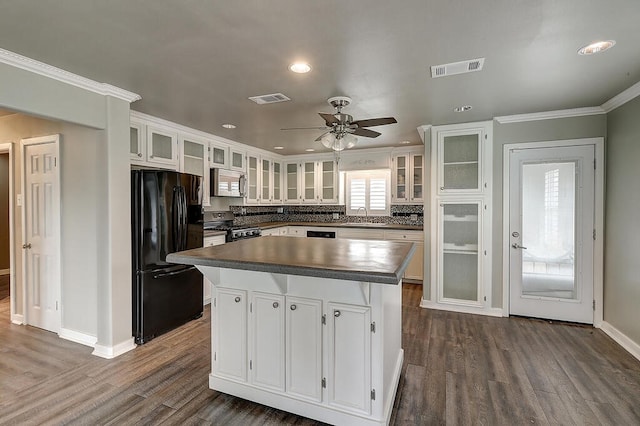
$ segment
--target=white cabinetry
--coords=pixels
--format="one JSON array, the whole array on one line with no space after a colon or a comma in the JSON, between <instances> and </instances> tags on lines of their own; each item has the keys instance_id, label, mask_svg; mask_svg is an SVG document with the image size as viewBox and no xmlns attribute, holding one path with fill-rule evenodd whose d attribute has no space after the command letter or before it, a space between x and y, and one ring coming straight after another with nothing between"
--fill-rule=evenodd
<instances>
[{"instance_id":1,"label":"white cabinetry","mask_svg":"<svg viewBox=\"0 0 640 426\"><path fill-rule=\"evenodd\" d=\"M130 158L132 163L139 164L144 164L146 161L146 129L144 124L138 121L132 119L130 122Z\"/></svg>"},{"instance_id":2,"label":"white cabinetry","mask_svg":"<svg viewBox=\"0 0 640 426\"><path fill-rule=\"evenodd\" d=\"M284 226L282 227L263 229L261 233L262 235L263 236L283 236L288 235L288 227Z\"/></svg>"},{"instance_id":3,"label":"white cabinetry","mask_svg":"<svg viewBox=\"0 0 640 426\"><path fill-rule=\"evenodd\" d=\"M432 128L432 192L435 196L432 205L431 231L432 235L431 260L432 302L438 304L456 305L470 309L484 310L491 307L490 295L491 257L491 184L490 180L491 162L492 122L481 122Z\"/></svg>"},{"instance_id":4,"label":"white cabinetry","mask_svg":"<svg viewBox=\"0 0 640 426\"><path fill-rule=\"evenodd\" d=\"M218 327L212 335L214 340L213 365L213 373L218 376L243 382L247 382L247 291L243 290L217 287L215 292L214 317L215 324L226 323L226 327Z\"/></svg>"},{"instance_id":5,"label":"white cabinetry","mask_svg":"<svg viewBox=\"0 0 640 426\"><path fill-rule=\"evenodd\" d=\"M170 129L159 126L151 125L146 125L146 143L147 163L157 166L177 170L178 168L178 133Z\"/></svg>"},{"instance_id":6,"label":"white cabinetry","mask_svg":"<svg viewBox=\"0 0 640 426\"><path fill-rule=\"evenodd\" d=\"M370 308L363 306L357 306L334 303L328 303L328 355L329 360L328 401L330 405L367 414L371 413L371 340L372 324L370 318Z\"/></svg>"},{"instance_id":7,"label":"white cabinetry","mask_svg":"<svg viewBox=\"0 0 640 426\"><path fill-rule=\"evenodd\" d=\"M410 152L394 155L392 159L393 166L392 173L392 203L401 204L422 204L424 201L424 177L425 169L424 158L424 153L422 152Z\"/></svg>"},{"instance_id":8,"label":"white cabinetry","mask_svg":"<svg viewBox=\"0 0 640 426\"><path fill-rule=\"evenodd\" d=\"M294 163L285 163L284 168L284 202L296 204L300 203L309 204L315 204L319 203L334 204L338 202L338 178L337 163L333 160L321 160L317 161L306 161Z\"/></svg>"},{"instance_id":9,"label":"white cabinetry","mask_svg":"<svg viewBox=\"0 0 640 426\"><path fill-rule=\"evenodd\" d=\"M247 182L248 186L246 200L248 204L282 204L282 164L270 158L262 158L257 155L249 153L246 158L247 168Z\"/></svg>"},{"instance_id":10,"label":"white cabinetry","mask_svg":"<svg viewBox=\"0 0 640 426\"><path fill-rule=\"evenodd\" d=\"M210 148L210 167L215 168L222 168L226 169L229 168L230 161L229 160L229 146L216 142L212 142Z\"/></svg>"},{"instance_id":11,"label":"white cabinetry","mask_svg":"<svg viewBox=\"0 0 640 426\"><path fill-rule=\"evenodd\" d=\"M251 337L249 366L251 373L251 381L255 386L284 392L285 386L285 311L284 296L259 292L253 292L251 296L250 314L251 320Z\"/></svg>"},{"instance_id":12,"label":"white cabinetry","mask_svg":"<svg viewBox=\"0 0 640 426\"><path fill-rule=\"evenodd\" d=\"M233 147L230 147L229 154L230 165L230 169L242 172L246 171L245 170L245 153Z\"/></svg>"},{"instance_id":13,"label":"white cabinetry","mask_svg":"<svg viewBox=\"0 0 640 426\"><path fill-rule=\"evenodd\" d=\"M210 206L209 187L209 141L197 137L192 135L184 134L179 134L178 141L179 163L179 171L185 173L196 175L202 177L202 206Z\"/></svg>"},{"instance_id":14,"label":"white cabinetry","mask_svg":"<svg viewBox=\"0 0 640 426\"><path fill-rule=\"evenodd\" d=\"M288 296L286 302L286 360L288 360L286 368L286 389L290 395L300 398L318 402L322 401L322 327L320 319L322 318L322 300L312 299L292 296Z\"/></svg>"}]
</instances>

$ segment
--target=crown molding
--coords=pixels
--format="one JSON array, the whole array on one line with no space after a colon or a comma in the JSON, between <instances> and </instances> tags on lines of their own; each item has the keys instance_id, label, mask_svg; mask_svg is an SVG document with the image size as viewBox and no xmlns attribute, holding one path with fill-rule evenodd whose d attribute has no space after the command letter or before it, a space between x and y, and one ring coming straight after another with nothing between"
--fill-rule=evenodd
<instances>
[{"instance_id":1,"label":"crown molding","mask_svg":"<svg viewBox=\"0 0 640 426\"><path fill-rule=\"evenodd\" d=\"M605 114L606 112L603 108L598 106L599 107L589 107L570 109L532 113L495 117L494 120L501 124L515 123L520 122L535 121L553 119L575 117L597 115Z\"/></svg>"},{"instance_id":2,"label":"crown molding","mask_svg":"<svg viewBox=\"0 0 640 426\"><path fill-rule=\"evenodd\" d=\"M141 99L141 95L104 83L100 83L58 68L18 54L4 49L0 48L0 62L12 66L80 88L102 95L115 97L126 101L130 103Z\"/></svg>"},{"instance_id":3,"label":"crown molding","mask_svg":"<svg viewBox=\"0 0 640 426\"><path fill-rule=\"evenodd\" d=\"M619 94L613 97L604 103L601 106L606 113L608 113L617 108L637 97L640 96L640 82L636 83Z\"/></svg>"},{"instance_id":4,"label":"crown molding","mask_svg":"<svg viewBox=\"0 0 640 426\"><path fill-rule=\"evenodd\" d=\"M422 125L417 127L417 130L419 134L421 140L424 145L425 142L425 136L424 136L426 132L430 131L432 125L428 124L426 125Z\"/></svg>"}]
</instances>

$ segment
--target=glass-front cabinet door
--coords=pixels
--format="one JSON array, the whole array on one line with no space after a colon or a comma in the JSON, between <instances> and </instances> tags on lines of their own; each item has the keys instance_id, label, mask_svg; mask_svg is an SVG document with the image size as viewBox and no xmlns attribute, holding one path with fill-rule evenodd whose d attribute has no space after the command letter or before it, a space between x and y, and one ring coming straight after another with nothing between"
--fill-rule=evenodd
<instances>
[{"instance_id":1,"label":"glass-front cabinet door","mask_svg":"<svg viewBox=\"0 0 640 426\"><path fill-rule=\"evenodd\" d=\"M438 291L438 302L454 301L461 304L480 305L482 298L482 292L480 284L482 275L481 249L482 245L481 236L481 221L482 201L464 201L440 202L438 213Z\"/></svg>"},{"instance_id":2,"label":"glass-front cabinet door","mask_svg":"<svg viewBox=\"0 0 640 426\"><path fill-rule=\"evenodd\" d=\"M147 126L147 162L178 170L178 136L176 132L169 131L162 128Z\"/></svg>"},{"instance_id":3,"label":"glass-front cabinet door","mask_svg":"<svg viewBox=\"0 0 640 426\"><path fill-rule=\"evenodd\" d=\"M272 203L282 203L282 164L277 162L273 162L272 165Z\"/></svg>"},{"instance_id":4,"label":"glass-front cabinet door","mask_svg":"<svg viewBox=\"0 0 640 426\"><path fill-rule=\"evenodd\" d=\"M438 158L439 164L438 189L440 194L449 193L478 193L482 191L481 167L482 151L482 129L471 130L443 132L439 134L438 143Z\"/></svg>"},{"instance_id":5,"label":"glass-front cabinet door","mask_svg":"<svg viewBox=\"0 0 640 426\"><path fill-rule=\"evenodd\" d=\"M271 181L270 177L271 173L271 161L267 159L261 159L261 194L260 201L263 203L267 203L271 201Z\"/></svg>"},{"instance_id":6,"label":"glass-front cabinet door","mask_svg":"<svg viewBox=\"0 0 640 426\"><path fill-rule=\"evenodd\" d=\"M229 147L227 146L211 143L211 154L210 161L211 167L220 168L228 168Z\"/></svg>"},{"instance_id":7,"label":"glass-front cabinet door","mask_svg":"<svg viewBox=\"0 0 640 426\"><path fill-rule=\"evenodd\" d=\"M424 155L420 154L415 154L411 156L411 170L412 174L411 185L411 195L410 195L412 203L423 202L424 200Z\"/></svg>"},{"instance_id":8,"label":"glass-front cabinet door","mask_svg":"<svg viewBox=\"0 0 640 426\"><path fill-rule=\"evenodd\" d=\"M302 163L302 182L303 186L302 190L303 202L308 202L317 201L316 182L316 162L306 162Z\"/></svg>"},{"instance_id":9,"label":"glass-front cabinet door","mask_svg":"<svg viewBox=\"0 0 640 426\"><path fill-rule=\"evenodd\" d=\"M245 171L245 154L241 151L230 148L229 152L230 162L230 169L243 172Z\"/></svg>"},{"instance_id":10,"label":"glass-front cabinet door","mask_svg":"<svg viewBox=\"0 0 640 426\"><path fill-rule=\"evenodd\" d=\"M205 140L201 140L187 135L180 135L179 140L180 163L179 172L200 176L202 179L201 183L202 203L203 206L210 206L209 189L209 142Z\"/></svg>"},{"instance_id":11,"label":"glass-front cabinet door","mask_svg":"<svg viewBox=\"0 0 640 426\"><path fill-rule=\"evenodd\" d=\"M319 162L319 195L321 203L336 203L338 199L337 188L337 165L335 161L331 160L327 160Z\"/></svg>"},{"instance_id":12,"label":"glass-front cabinet door","mask_svg":"<svg viewBox=\"0 0 640 426\"><path fill-rule=\"evenodd\" d=\"M392 196L393 196L394 202L400 202L408 200L407 188L408 183L407 180L408 175L407 171L408 167L408 155L402 155L394 157L394 167L393 184L394 188Z\"/></svg>"},{"instance_id":13,"label":"glass-front cabinet door","mask_svg":"<svg viewBox=\"0 0 640 426\"><path fill-rule=\"evenodd\" d=\"M257 156L247 155L247 182L246 203L258 203L261 190L259 186L258 181L259 177L258 172L258 168L259 160Z\"/></svg>"},{"instance_id":14,"label":"glass-front cabinet door","mask_svg":"<svg viewBox=\"0 0 640 426\"><path fill-rule=\"evenodd\" d=\"M146 149L145 140L144 125L133 121L130 121L130 153L131 161L134 162L142 163L146 161Z\"/></svg>"},{"instance_id":15,"label":"glass-front cabinet door","mask_svg":"<svg viewBox=\"0 0 640 426\"><path fill-rule=\"evenodd\" d=\"M284 170L285 175L284 176L285 187L284 200L287 203L299 203L301 200L299 180L299 171L301 167L299 163L285 163Z\"/></svg>"}]
</instances>

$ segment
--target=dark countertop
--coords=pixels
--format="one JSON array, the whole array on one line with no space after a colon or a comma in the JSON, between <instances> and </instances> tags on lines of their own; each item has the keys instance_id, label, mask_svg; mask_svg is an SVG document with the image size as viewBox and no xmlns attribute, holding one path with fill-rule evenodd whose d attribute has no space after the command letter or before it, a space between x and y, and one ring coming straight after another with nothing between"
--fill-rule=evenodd
<instances>
[{"instance_id":1,"label":"dark countertop","mask_svg":"<svg viewBox=\"0 0 640 426\"><path fill-rule=\"evenodd\" d=\"M321 227L344 228L382 229L383 230L387 229L392 230L400 230L423 231L423 226L415 225L394 224L380 223L367 223L337 222L265 222L251 225L265 229L287 226Z\"/></svg>"},{"instance_id":2,"label":"dark countertop","mask_svg":"<svg viewBox=\"0 0 640 426\"><path fill-rule=\"evenodd\" d=\"M391 241L305 238L278 236L266 236L264 237L241 240L218 246L200 248L169 254L166 261L174 263L266 272L273 273L388 284L398 284L415 250L415 245L409 242Z\"/></svg>"},{"instance_id":3,"label":"dark countertop","mask_svg":"<svg viewBox=\"0 0 640 426\"><path fill-rule=\"evenodd\" d=\"M203 231L203 238L212 237L222 235L226 235L226 231L220 230L207 230Z\"/></svg>"}]
</instances>

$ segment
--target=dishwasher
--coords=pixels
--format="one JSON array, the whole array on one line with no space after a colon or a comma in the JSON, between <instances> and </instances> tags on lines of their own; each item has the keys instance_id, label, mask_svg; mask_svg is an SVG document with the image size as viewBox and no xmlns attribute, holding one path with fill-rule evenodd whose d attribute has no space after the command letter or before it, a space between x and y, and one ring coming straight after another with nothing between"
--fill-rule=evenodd
<instances>
[{"instance_id":1,"label":"dishwasher","mask_svg":"<svg viewBox=\"0 0 640 426\"><path fill-rule=\"evenodd\" d=\"M336 237L336 232L334 231L320 231L308 230L306 235L307 237L318 238L330 238L335 239Z\"/></svg>"}]
</instances>

